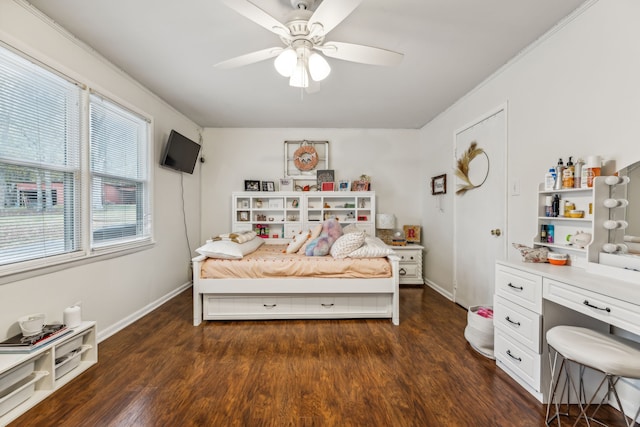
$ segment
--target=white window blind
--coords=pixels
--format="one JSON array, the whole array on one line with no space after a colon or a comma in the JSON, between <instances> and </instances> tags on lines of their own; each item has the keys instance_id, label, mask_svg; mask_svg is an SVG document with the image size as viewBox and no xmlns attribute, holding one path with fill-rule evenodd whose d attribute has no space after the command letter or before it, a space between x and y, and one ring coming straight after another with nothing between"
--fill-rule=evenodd
<instances>
[{"instance_id":1,"label":"white window blind","mask_svg":"<svg viewBox=\"0 0 640 427\"><path fill-rule=\"evenodd\" d=\"M91 94L90 99L90 113L89 117L90 139L91 213L91 240L93 249L150 239L151 233L149 202L148 141L149 124L146 119L96 94Z\"/></svg>"},{"instance_id":2,"label":"white window blind","mask_svg":"<svg viewBox=\"0 0 640 427\"><path fill-rule=\"evenodd\" d=\"M36 260L82 250L81 246L82 216L81 208L80 119L81 89L73 83L5 49L0 46L0 267L31 260Z\"/></svg>"}]
</instances>

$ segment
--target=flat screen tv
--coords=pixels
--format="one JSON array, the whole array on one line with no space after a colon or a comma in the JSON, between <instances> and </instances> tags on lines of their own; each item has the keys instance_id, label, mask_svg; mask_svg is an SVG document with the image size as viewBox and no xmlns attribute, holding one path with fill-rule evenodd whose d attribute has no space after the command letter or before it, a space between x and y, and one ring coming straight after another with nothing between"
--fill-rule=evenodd
<instances>
[{"instance_id":1,"label":"flat screen tv","mask_svg":"<svg viewBox=\"0 0 640 427\"><path fill-rule=\"evenodd\" d=\"M201 146L197 143L182 135L173 129L169 136L161 161L161 165L175 170L192 174L194 170Z\"/></svg>"}]
</instances>

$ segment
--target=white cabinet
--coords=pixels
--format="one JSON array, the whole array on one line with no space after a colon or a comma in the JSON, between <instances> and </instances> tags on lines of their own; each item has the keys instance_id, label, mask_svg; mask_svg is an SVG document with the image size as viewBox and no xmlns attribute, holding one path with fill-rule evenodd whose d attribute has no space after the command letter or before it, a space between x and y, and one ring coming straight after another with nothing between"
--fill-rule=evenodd
<instances>
[{"instance_id":1,"label":"white cabinet","mask_svg":"<svg viewBox=\"0 0 640 427\"><path fill-rule=\"evenodd\" d=\"M39 348L28 354L0 354L0 425L5 425L17 418L35 405L79 375L97 362L98 354L95 322L83 322L79 327L73 328L72 332Z\"/></svg>"},{"instance_id":2,"label":"white cabinet","mask_svg":"<svg viewBox=\"0 0 640 427\"><path fill-rule=\"evenodd\" d=\"M587 249L571 245L567 239L567 235L574 235L581 231L593 235L593 188L581 188L557 190L544 190L544 185L540 184L538 194L537 233L534 239L534 246L545 246L556 252L560 252L569 254L572 265L584 268L587 262ZM545 207L547 198L552 198L557 194L560 199L560 216L554 217L545 215ZM568 202L576 209L584 212L584 218L572 218L562 209ZM549 239L549 231L546 232L546 236L541 236L542 227L548 228L553 226L553 239Z\"/></svg>"},{"instance_id":3,"label":"white cabinet","mask_svg":"<svg viewBox=\"0 0 640 427\"><path fill-rule=\"evenodd\" d=\"M375 236L375 192L336 192L232 192L232 231L254 230L264 238L290 238L304 229L308 229L330 218L337 218L343 227L352 224L363 230L370 236Z\"/></svg>"},{"instance_id":4,"label":"white cabinet","mask_svg":"<svg viewBox=\"0 0 640 427\"><path fill-rule=\"evenodd\" d=\"M400 259L399 264L399 284L413 284L422 285L424 284L423 273L423 246L412 244L413 245L401 246L392 246L392 248Z\"/></svg>"}]
</instances>

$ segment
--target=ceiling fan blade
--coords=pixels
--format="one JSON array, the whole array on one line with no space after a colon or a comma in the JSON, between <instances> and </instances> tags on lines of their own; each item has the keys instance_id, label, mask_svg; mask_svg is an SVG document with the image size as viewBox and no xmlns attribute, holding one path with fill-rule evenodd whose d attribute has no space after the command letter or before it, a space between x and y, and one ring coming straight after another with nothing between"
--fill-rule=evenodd
<instances>
[{"instance_id":1,"label":"ceiling fan blade","mask_svg":"<svg viewBox=\"0 0 640 427\"><path fill-rule=\"evenodd\" d=\"M290 36L290 32L288 28L259 7L247 0L220 0L226 5L240 14L268 30L280 36L284 36L285 37Z\"/></svg>"},{"instance_id":2,"label":"ceiling fan blade","mask_svg":"<svg viewBox=\"0 0 640 427\"><path fill-rule=\"evenodd\" d=\"M345 19L355 8L359 6L362 0L323 0L311 17L309 19L308 24L309 28L318 27L318 23L323 29L320 33L325 36L328 33Z\"/></svg>"},{"instance_id":3,"label":"ceiling fan blade","mask_svg":"<svg viewBox=\"0 0 640 427\"><path fill-rule=\"evenodd\" d=\"M399 65L405 55L400 53L384 49L362 45L340 42L328 42L323 45L315 47L322 51L326 56L338 59L355 62L373 65L390 66Z\"/></svg>"},{"instance_id":4,"label":"ceiling fan blade","mask_svg":"<svg viewBox=\"0 0 640 427\"><path fill-rule=\"evenodd\" d=\"M272 58L276 56L284 50L280 47L272 47L262 50L253 52L243 55L215 64L215 67L222 69L227 69L239 67L247 65L265 60Z\"/></svg>"}]
</instances>

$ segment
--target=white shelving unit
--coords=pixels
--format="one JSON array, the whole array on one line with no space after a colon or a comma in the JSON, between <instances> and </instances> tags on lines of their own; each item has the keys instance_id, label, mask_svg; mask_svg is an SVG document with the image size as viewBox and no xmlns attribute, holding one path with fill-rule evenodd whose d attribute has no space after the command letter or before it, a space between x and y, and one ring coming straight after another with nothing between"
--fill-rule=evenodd
<instances>
[{"instance_id":1,"label":"white shelving unit","mask_svg":"<svg viewBox=\"0 0 640 427\"><path fill-rule=\"evenodd\" d=\"M232 231L261 230L263 234L269 238L290 238L304 229L308 229L330 218L337 218L343 226L354 224L371 236L375 236L375 192L338 192L232 192Z\"/></svg>"},{"instance_id":2,"label":"white shelving unit","mask_svg":"<svg viewBox=\"0 0 640 427\"><path fill-rule=\"evenodd\" d=\"M97 363L98 357L96 334L96 323L92 321L86 321L70 333L39 348L30 353L22 354L0 354L0 425L6 425L21 415L54 392Z\"/></svg>"},{"instance_id":3,"label":"white shelving unit","mask_svg":"<svg viewBox=\"0 0 640 427\"><path fill-rule=\"evenodd\" d=\"M580 188L556 190L544 190L544 184L540 184L538 194L538 204L537 233L534 239L534 246L538 247L542 246L547 247L556 252L566 253L570 255L571 264L582 268L586 267L587 259L587 247L583 248L576 247L570 244L566 239L568 235L573 235L579 232L589 233L593 236L593 206L594 200L593 193L593 188ZM564 210L560 210L560 216L556 217L547 217L545 214L545 200L548 196L552 197L556 194L559 194L561 206L568 201L575 203L575 209L584 211L585 215L583 218L571 218L566 216L562 216ZM553 243L541 241L541 225L554 225L554 239Z\"/></svg>"}]
</instances>

